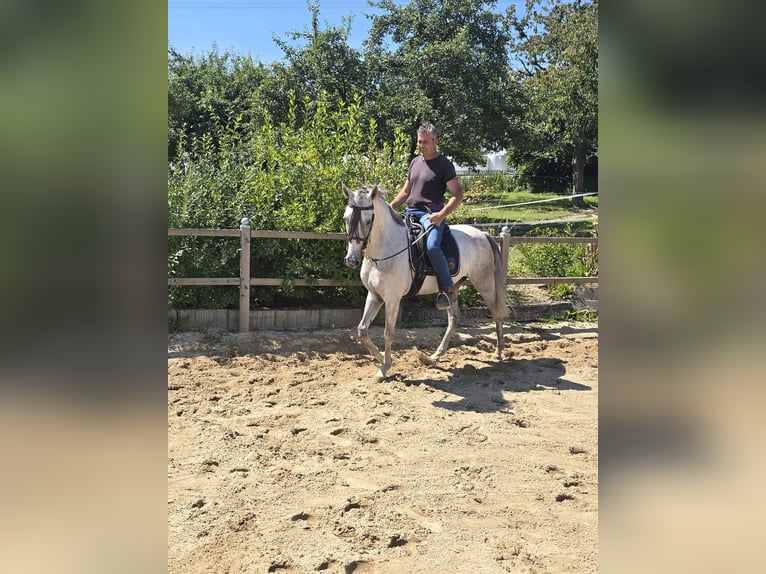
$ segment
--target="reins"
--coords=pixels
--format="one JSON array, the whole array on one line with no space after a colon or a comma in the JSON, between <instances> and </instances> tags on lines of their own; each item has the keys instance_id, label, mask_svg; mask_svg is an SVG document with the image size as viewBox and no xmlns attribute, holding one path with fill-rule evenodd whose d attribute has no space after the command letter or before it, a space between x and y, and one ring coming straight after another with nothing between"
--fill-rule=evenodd
<instances>
[{"instance_id":1,"label":"reins","mask_svg":"<svg viewBox=\"0 0 766 574\"><path fill-rule=\"evenodd\" d=\"M349 232L346 233L347 241L356 240L363 242L362 249L366 249L374 220L374 214L370 224L370 230L365 238L355 234L358 230L361 219L361 211L374 209L374 205L372 206L363 207L347 204L348 207L352 209L353 213L349 222ZM408 241L404 248L397 252L389 256L382 258L372 258L365 255L368 259L375 263L393 258L408 250L410 246ZM411 245L415 245L427 236L433 228L431 228L426 232L421 234Z\"/></svg>"}]
</instances>

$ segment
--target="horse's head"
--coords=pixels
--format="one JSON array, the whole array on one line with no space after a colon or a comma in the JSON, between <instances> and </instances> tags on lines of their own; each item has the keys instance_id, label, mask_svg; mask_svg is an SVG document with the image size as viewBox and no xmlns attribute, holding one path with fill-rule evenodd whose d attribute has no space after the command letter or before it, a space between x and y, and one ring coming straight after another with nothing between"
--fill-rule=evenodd
<instances>
[{"instance_id":1,"label":"horse's head","mask_svg":"<svg viewBox=\"0 0 766 574\"><path fill-rule=\"evenodd\" d=\"M344 261L349 267L354 268L360 264L372 227L374 216L374 208L373 203L379 192L377 185L373 186L367 185L353 191L343 185L342 190L348 201L344 214L347 244L347 252Z\"/></svg>"}]
</instances>

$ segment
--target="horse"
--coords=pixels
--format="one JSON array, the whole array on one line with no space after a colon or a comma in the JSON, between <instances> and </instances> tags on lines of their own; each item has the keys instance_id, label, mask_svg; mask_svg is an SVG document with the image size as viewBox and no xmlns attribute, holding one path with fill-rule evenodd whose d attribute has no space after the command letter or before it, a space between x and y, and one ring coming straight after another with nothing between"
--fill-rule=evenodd
<instances>
[{"instance_id":1,"label":"horse","mask_svg":"<svg viewBox=\"0 0 766 574\"><path fill-rule=\"evenodd\" d=\"M371 354L382 365L375 378L379 382L385 379L392 362L391 351L401 300L410 290L414 278L410 263L408 230L401 214L389 206L385 198L387 191L377 185L365 185L353 191L341 184L347 203L343 217L345 222L347 249L344 263L353 269L361 264L360 278L368 292L361 320L358 326L358 335ZM469 225L451 225L450 230L459 248L461 265L458 274L452 277L457 290L467 278L482 296L495 322L497 339L496 358L501 359L504 346L503 324L508 314L506 284L499 248L491 236ZM444 354L456 329L459 310L457 297L453 297L448 311L448 326L439 345L429 359L435 361ZM371 322L385 304L384 353L370 340L368 329ZM424 295L439 292L435 276L428 275L417 294Z\"/></svg>"}]
</instances>

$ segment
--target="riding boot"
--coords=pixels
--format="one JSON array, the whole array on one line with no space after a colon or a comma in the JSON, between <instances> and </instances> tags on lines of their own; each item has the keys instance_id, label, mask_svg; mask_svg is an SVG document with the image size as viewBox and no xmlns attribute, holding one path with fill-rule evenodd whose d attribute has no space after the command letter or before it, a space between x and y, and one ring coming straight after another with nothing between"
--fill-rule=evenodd
<instances>
[{"instance_id":1,"label":"riding boot","mask_svg":"<svg viewBox=\"0 0 766 574\"><path fill-rule=\"evenodd\" d=\"M446 310L450 308L452 302L456 300L457 294L456 288L453 286L441 290L437 297L436 304L436 308L439 310Z\"/></svg>"}]
</instances>

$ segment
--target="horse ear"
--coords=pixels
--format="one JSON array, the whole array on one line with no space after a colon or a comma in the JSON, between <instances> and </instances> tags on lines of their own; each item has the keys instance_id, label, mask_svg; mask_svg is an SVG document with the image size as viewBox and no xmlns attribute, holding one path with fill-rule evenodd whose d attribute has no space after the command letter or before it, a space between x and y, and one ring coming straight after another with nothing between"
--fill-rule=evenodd
<instances>
[{"instance_id":1,"label":"horse ear","mask_svg":"<svg viewBox=\"0 0 766 574\"><path fill-rule=\"evenodd\" d=\"M376 198L379 190L378 189L378 184L374 185L370 193L370 197L373 201Z\"/></svg>"},{"instance_id":2,"label":"horse ear","mask_svg":"<svg viewBox=\"0 0 766 574\"><path fill-rule=\"evenodd\" d=\"M342 190L346 198L350 199L351 191L344 185L346 184L342 184Z\"/></svg>"}]
</instances>

